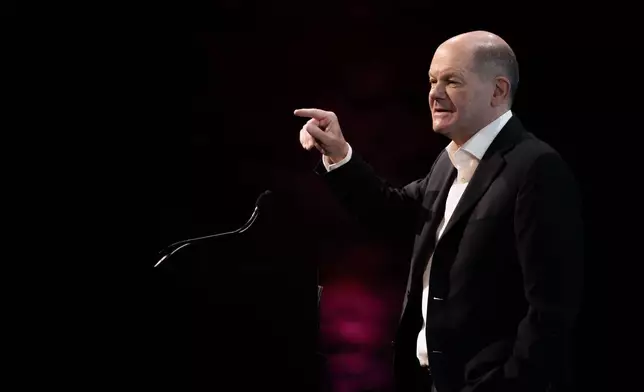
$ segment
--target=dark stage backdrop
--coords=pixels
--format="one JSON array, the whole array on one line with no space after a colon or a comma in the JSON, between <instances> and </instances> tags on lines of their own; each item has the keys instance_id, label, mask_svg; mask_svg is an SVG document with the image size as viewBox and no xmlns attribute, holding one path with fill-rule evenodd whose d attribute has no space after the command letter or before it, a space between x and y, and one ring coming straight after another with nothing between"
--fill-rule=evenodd
<instances>
[{"instance_id":1,"label":"dark stage backdrop","mask_svg":"<svg viewBox=\"0 0 644 392\"><path fill-rule=\"evenodd\" d=\"M487 29L504 37L515 50L520 63L521 80L514 110L529 130L558 149L572 166L585 193L586 212L593 203L588 189L593 151L584 148L583 139L593 123L593 106L575 105L575 95L586 93L588 51L572 44L581 33L554 23L547 33L482 22L436 23L430 8L410 1L394 10L358 5L334 6L320 10L311 4L295 11L287 7L245 7L236 3L202 10L218 28L195 32L188 43L168 36L167 43L171 50L150 53L157 65L148 71L159 79L156 89L164 98L150 139L157 151L153 167L162 191L158 192L158 237L154 250L180 239L236 228L248 218L257 195L269 188L274 196L253 228L240 237L183 249L152 275L150 320L159 321L151 356L151 378L160 386L178 385L177 390L332 390L336 392L391 391L391 342L401 306L411 243L382 243L368 237L336 202L313 171L320 154L301 150L297 134L304 121L291 115L295 108L315 107L336 111L346 138L383 176L399 186L425 175L437 154L449 141L433 133L427 101L428 87L427 72L435 47L449 37L468 30ZM589 310L585 310L579 327L579 367L586 376L594 348L586 336ZM316 302L317 275L324 290L319 313ZM583 377L580 392L596 382ZM589 257L588 274L596 269ZM595 235L589 220L588 236Z\"/></svg>"}]
</instances>

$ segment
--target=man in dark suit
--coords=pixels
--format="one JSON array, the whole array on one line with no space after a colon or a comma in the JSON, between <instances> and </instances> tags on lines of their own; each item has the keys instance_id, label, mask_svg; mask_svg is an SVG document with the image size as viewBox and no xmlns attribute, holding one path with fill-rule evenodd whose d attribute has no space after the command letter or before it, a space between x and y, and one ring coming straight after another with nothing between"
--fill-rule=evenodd
<instances>
[{"instance_id":1,"label":"man in dark suit","mask_svg":"<svg viewBox=\"0 0 644 392\"><path fill-rule=\"evenodd\" d=\"M430 89L429 100L434 130L452 140L435 161L428 175L401 188L395 188L377 176L344 139L336 114L318 109L299 109L294 114L311 118L300 132L300 141L306 149L317 148L324 156L316 169L346 206L371 227L398 232L407 230L415 239L406 295L395 343L394 373L400 391L476 392L491 391L563 391L568 387L571 338L581 301L583 272L583 236L578 189L570 169L554 149L525 130L510 108L518 83L518 65L513 51L505 41L490 32L475 31L454 37L437 47L429 71Z\"/></svg>"}]
</instances>

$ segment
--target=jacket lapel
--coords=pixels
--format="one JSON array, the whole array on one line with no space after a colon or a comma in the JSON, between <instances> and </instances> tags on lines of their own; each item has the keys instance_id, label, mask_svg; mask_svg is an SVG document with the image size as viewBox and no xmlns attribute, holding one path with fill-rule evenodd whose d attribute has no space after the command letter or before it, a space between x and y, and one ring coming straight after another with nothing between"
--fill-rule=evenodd
<instances>
[{"instance_id":1,"label":"jacket lapel","mask_svg":"<svg viewBox=\"0 0 644 392\"><path fill-rule=\"evenodd\" d=\"M480 162L465 191L456 207L454 212L443 232L442 238L446 236L452 228L472 210L476 204L485 193L491 184L505 165L504 153L516 143L517 138L520 134L522 127L517 117L513 116L499 133L486 152Z\"/></svg>"},{"instance_id":2,"label":"jacket lapel","mask_svg":"<svg viewBox=\"0 0 644 392\"><path fill-rule=\"evenodd\" d=\"M431 206L432 222L431 229L434 234L437 230L439 225L443 218L445 210L445 207L449 192L457 174L455 167L451 163L446 152L440 169L441 177L437 180L435 189L439 189L438 194Z\"/></svg>"},{"instance_id":3,"label":"jacket lapel","mask_svg":"<svg viewBox=\"0 0 644 392\"><path fill-rule=\"evenodd\" d=\"M432 177L426 192L426 197L432 197L431 195L435 195L428 206L430 216L429 219L429 224L425 225L421 234L422 241L412 260L412 280L417 281L421 279L425 268L436 244L436 233L439 225L443 218L444 214L445 206L449 191L457 173L445 151L443 156L438 159L440 159L435 169L436 177ZM418 288L418 285L413 286Z\"/></svg>"},{"instance_id":4,"label":"jacket lapel","mask_svg":"<svg viewBox=\"0 0 644 392\"><path fill-rule=\"evenodd\" d=\"M451 218L444 230L443 237L450 231L452 227L470 211L484 194L490 185L504 165L505 161L500 154L495 154L490 157L481 161L474 175L457 205Z\"/></svg>"}]
</instances>

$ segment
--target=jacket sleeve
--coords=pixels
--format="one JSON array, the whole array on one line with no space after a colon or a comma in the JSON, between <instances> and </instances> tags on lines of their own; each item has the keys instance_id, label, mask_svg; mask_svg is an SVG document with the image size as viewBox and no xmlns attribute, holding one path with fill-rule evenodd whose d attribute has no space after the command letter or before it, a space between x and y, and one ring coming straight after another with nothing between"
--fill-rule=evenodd
<instances>
[{"instance_id":1,"label":"jacket sleeve","mask_svg":"<svg viewBox=\"0 0 644 392\"><path fill-rule=\"evenodd\" d=\"M341 203L365 228L374 233L385 235L395 235L410 232L414 229L421 207L426 184L429 176L412 182L401 188L394 187L375 173L372 167L368 164L354 151L351 159L340 167L328 172L321 161L315 170L318 175L322 176Z\"/></svg>"}]
</instances>

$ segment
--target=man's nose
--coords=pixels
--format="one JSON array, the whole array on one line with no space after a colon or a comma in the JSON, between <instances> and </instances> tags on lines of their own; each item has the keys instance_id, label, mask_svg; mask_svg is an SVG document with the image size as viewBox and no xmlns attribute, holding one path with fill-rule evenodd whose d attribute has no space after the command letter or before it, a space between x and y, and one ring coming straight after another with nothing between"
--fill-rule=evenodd
<instances>
[{"instance_id":1,"label":"man's nose","mask_svg":"<svg viewBox=\"0 0 644 392\"><path fill-rule=\"evenodd\" d=\"M444 92L444 87L438 84L434 84L430 90L429 96L430 100L434 100L439 98L443 98L444 96L445 90Z\"/></svg>"}]
</instances>

